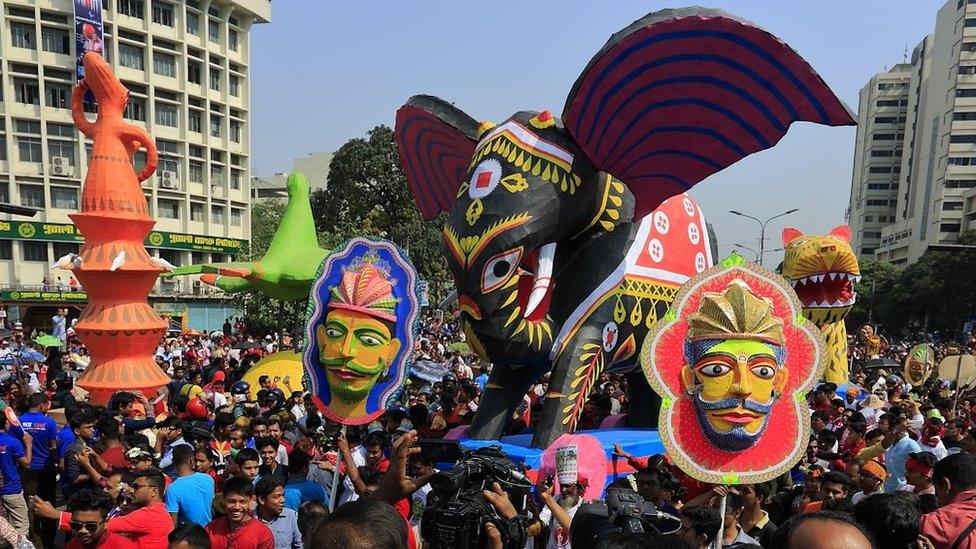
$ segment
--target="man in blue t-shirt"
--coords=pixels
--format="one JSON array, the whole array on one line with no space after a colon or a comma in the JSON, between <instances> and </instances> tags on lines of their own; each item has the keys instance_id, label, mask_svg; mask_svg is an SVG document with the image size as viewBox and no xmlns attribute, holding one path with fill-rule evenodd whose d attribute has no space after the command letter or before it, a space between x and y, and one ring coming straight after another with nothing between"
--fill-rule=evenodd
<instances>
[{"instance_id":1,"label":"man in blue t-shirt","mask_svg":"<svg viewBox=\"0 0 976 549\"><path fill-rule=\"evenodd\" d=\"M328 496L322 485L307 478L309 470L310 456L302 450L294 450L289 456L289 462L288 479L284 486L285 507L297 511L301 504L309 501L313 501L327 505Z\"/></svg>"},{"instance_id":2,"label":"man in blue t-shirt","mask_svg":"<svg viewBox=\"0 0 976 549\"><path fill-rule=\"evenodd\" d=\"M56 496L56 480L55 453L57 446L57 429L56 422L46 415L51 405L45 393L34 393L28 397L29 412L20 416L21 429L32 438L32 457L29 469L22 472L23 489L27 499L35 495L46 501L54 501ZM42 547L53 547L57 526L56 521L29 516L33 532L38 534L35 540Z\"/></svg>"},{"instance_id":3,"label":"man in blue t-shirt","mask_svg":"<svg viewBox=\"0 0 976 549\"><path fill-rule=\"evenodd\" d=\"M166 509L172 517L176 527L191 522L204 527L212 520L212 506L215 493L215 486L213 478L207 474L193 471L193 448L186 446L179 446L174 448L172 454L176 472L178 476L165 491L165 501Z\"/></svg>"},{"instance_id":4,"label":"man in blue t-shirt","mask_svg":"<svg viewBox=\"0 0 976 549\"><path fill-rule=\"evenodd\" d=\"M0 484L0 500L7 514L9 521L19 534L27 536L29 530L28 507L23 492L18 466L29 467L32 457L32 440L30 436L25 435L23 441L8 433L8 420L6 414L0 412L0 475L2 475L2 484Z\"/></svg>"}]
</instances>

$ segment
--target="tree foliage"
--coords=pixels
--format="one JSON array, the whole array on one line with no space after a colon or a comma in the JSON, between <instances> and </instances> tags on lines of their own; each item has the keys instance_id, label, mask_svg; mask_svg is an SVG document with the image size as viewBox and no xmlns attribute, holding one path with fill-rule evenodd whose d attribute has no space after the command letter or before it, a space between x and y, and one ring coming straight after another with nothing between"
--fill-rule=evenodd
<instances>
[{"instance_id":1,"label":"tree foliage","mask_svg":"<svg viewBox=\"0 0 976 549\"><path fill-rule=\"evenodd\" d=\"M366 137L351 139L338 149L332 159L326 189L315 190L312 195L312 209L318 231L327 237L332 246L350 237L368 235L389 239L407 251L422 279L430 282L432 302L446 293L450 275L440 249L440 229L443 225L443 219L424 221L414 201L401 167L391 128L380 125L369 131Z\"/></svg>"},{"instance_id":2,"label":"tree foliage","mask_svg":"<svg viewBox=\"0 0 976 549\"><path fill-rule=\"evenodd\" d=\"M938 330L950 336L960 331L965 322L976 319L976 277L971 276L976 262L976 248L947 251L928 251L916 262L900 270L888 263L869 260L861 262L862 281L856 286L857 302L848 319L848 326L859 326L870 318L889 334L896 334ZM957 243L967 245L976 245L976 231L971 230L961 235Z\"/></svg>"}]
</instances>

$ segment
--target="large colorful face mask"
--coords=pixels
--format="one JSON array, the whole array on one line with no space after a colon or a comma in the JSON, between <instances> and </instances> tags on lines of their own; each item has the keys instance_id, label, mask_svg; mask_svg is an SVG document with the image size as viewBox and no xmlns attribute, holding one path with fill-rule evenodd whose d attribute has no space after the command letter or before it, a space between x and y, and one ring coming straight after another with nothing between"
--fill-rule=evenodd
<instances>
[{"instance_id":1,"label":"large colorful face mask","mask_svg":"<svg viewBox=\"0 0 976 549\"><path fill-rule=\"evenodd\" d=\"M903 372L905 379L909 381L912 385L922 385L926 381L933 371L935 364L935 356L933 348L926 344L919 344L912 348L906 359Z\"/></svg>"},{"instance_id":2,"label":"large colorful face mask","mask_svg":"<svg viewBox=\"0 0 976 549\"><path fill-rule=\"evenodd\" d=\"M760 482L777 476L794 464L806 447L810 411L801 395L822 375L824 346L821 331L800 315L802 305L784 279L734 255L720 265L693 278L680 289L670 313L646 339L640 359L648 381L663 397L660 432L665 447L678 465L690 475L705 482L741 483ZM691 427L685 418L695 416L697 429Z\"/></svg>"},{"instance_id":3,"label":"large colorful face mask","mask_svg":"<svg viewBox=\"0 0 976 549\"><path fill-rule=\"evenodd\" d=\"M303 360L312 382L313 399L327 417L344 424L363 424L382 414L388 401L399 392L406 377L408 350L413 348L414 328L418 311L416 276L412 266L392 243L353 238L341 251L326 258L312 291L313 300L307 328L308 344Z\"/></svg>"}]
</instances>

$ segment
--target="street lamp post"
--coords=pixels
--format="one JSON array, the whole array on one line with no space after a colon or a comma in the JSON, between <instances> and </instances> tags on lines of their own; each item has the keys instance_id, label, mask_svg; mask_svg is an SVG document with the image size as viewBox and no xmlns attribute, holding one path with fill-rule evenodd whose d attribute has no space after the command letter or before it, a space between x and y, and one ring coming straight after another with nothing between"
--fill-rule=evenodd
<instances>
[{"instance_id":1,"label":"street lamp post","mask_svg":"<svg viewBox=\"0 0 976 549\"><path fill-rule=\"evenodd\" d=\"M755 260L758 261L759 257L759 252L753 248L739 243L736 243L732 245L736 248L738 248L749 251L753 253L755 257Z\"/></svg>"},{"instance_id":2,"label":"street lamp post","mask_svg":"<svg viewBox=\"0 0 976 549\"><path fill-rule=\"evenodd\" d=\"M798 208L794 208L785 212L772 216L764 221L736 210L729 210L729 213L753 220L760 224L760 237L758 259L760 266L763 266L765 237L765 228L768 223L773 220L793 213L798 211Z\"/></svg>"}]
</instances>

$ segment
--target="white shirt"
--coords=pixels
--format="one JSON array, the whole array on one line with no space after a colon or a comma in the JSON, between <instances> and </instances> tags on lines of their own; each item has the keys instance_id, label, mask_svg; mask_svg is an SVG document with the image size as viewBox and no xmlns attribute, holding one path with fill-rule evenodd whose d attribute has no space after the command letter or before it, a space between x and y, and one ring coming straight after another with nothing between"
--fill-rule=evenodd
<instances>
[{"instance_id":1,"label":"white shirt","mask_svg":"<svg viewBox=\"0 0 976 549\"><path fill-rule=\"evenodd\" d=\"M294 418L298 419L306 415L306 411L303 405L295 404L290 411Z\"/></svg>"},{"instance_id":2,"label":"white shirt","mask_svg":"<svg viewBox=\"0 0 976 549\"><path fill-rule=\"evenodd\" d=\"M540 512L539 520L542 522L550 525L550 534L548 543L546 549L562 549L571 548L569 531L564 529L552 516L552 512L547 505ZM582 497L579 502L574 506L565 510L570 517L572 519L582 503ZM560 498L556 498L558 503Z\"/></svg>"},{"instance_id":3,"label":"white shirt","mask_svg":"<svg viewBox=\"0 0 976 549\"><path fill-rule=\"evenodd\" d=\"M949 452L944 445L941 440L934 446L929 446L921 442L918 443L920 447L922 452L928 452L933 454L936 458L936 460L940 460L948 456Z\"/></svg>"},{"instance_id":4,"label":"white shirt","mask_svg":"<svg viewBox=\"0 0 976 549\"><path fill-rule=\"evenodd\" d=\"M215 392L213 394L213 399L215 408L218 409L228 404L228 401L226 397L223 393Z\"/></svg>"},{"instance_id":5,"label":"white shirt","mask_svg":"<svg viewBox=\"0 0 976 549\"><path fill-rule=\"evenodd\" d=\"M347 473L343 480L344 491L338 500L338 505L351 501L358 500L358 495L355 491L355 487ZM358 445L350 450L351 455L355 464L360 467L366 465L366 450L362 445Z\"/></svg>"}]
</instances>

